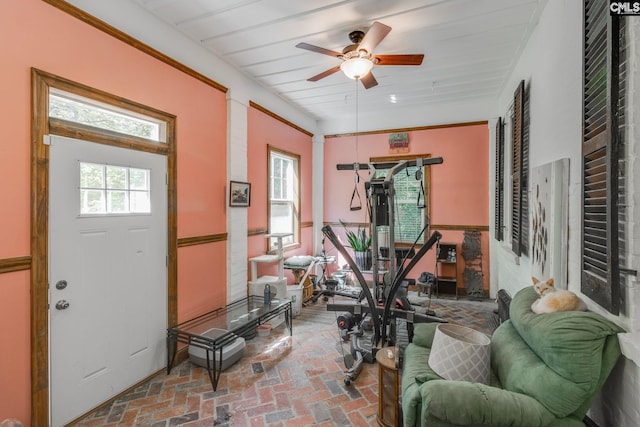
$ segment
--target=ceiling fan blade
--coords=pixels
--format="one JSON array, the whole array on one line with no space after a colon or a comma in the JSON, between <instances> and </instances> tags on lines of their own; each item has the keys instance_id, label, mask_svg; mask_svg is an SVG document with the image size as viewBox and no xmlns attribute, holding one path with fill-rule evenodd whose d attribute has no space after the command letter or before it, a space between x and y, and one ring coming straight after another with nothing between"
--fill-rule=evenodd
<instances>
[{"instance_id":1,"label":"ceiling fan blade","mask_svg":"<svg viewBox=\"0 0 640 427\"><path fill-rule=\"evenodd\" d=\"M370 72L360 79L365 89L369 89L375 86L379 84L373 75L372 72Z\"/></svg>"},{"instance_id":2,"label":"ceiling fan blade","mask_svg":"<svg viewBox=\"0 0 640 427\"><path fill-rule=\"evenodd\" d=\"M392 28L386 25L376 21L372 25L366 33L363 39L359 45L357 50L364 50L368 53L371 54L373 51L386 36L390 32Z\"/></svg>"},{"instance_id":3,"label":"ceiling fan blade","mask_svg":"<svg viewBox=\"0 0 640 427\"><path fill-rule=\"evenodd\" d=\"M302 42L297 44L296 47L314 52L323 54L335 57L342 57L342 53L334 51L313 45L306 43Z\"/></svg>"},{"instance_id":4,"label":"ceiling fan blade","mask_svg":"<svg viewBox=\"0 0 640 427\"><path fill-rule=\"evenodd\" d=\"M340 66L336 66L323 72L308 79L306 80L314 82L326 77L337 72L338 71L340 71Z\"/></svg>"},{"instance_id":5,"label":"ceiling fan blade","mask_svg":"<svg viewBox=\"0 0 640 427\"><path fill-rule=\"evenodd\" d=\"M424 56L423 54L399 54L397 55L376 55L374 58L374 64L384 66L387 65L421 65L423 60Z\"/></svg>"}]
</instances>

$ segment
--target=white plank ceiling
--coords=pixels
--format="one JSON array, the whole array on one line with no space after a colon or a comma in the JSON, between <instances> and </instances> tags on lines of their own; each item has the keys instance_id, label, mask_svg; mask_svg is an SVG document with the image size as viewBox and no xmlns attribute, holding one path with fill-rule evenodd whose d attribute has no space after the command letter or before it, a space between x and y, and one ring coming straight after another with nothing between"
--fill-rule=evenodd
<instances>
[{"instance_id":1,"label":"white plank ceiling","mask_svg":"<svg viewBox=\"0 0 640 427\"><path fill-rule=\"evenodd\" d=\"M319 121L330 122L354 118L357 106L358 115L366 116L389 112L439 108L455 109L470 103L483 106L492 113L502 86L509 76L547 0L214 0L127 0L135 3L196 43L289 103ZM366 31L376 20L393 28L374 50L374 54L425 54L421 66L376 66L372 69L379 85L367 90L338 72L316 82L309 82L308 78L340 64L338 58L296 48L296 44L303 42L337 51L350 44L348 34L355 29Z\"/></svg>"}]
</instances>

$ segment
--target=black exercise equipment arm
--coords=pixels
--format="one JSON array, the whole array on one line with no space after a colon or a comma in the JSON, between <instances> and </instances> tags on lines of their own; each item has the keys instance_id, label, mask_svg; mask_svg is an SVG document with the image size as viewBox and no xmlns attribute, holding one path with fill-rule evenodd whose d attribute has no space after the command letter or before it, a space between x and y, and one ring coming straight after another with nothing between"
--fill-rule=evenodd
<instances>
[{"instance_id":1,"label":"black exercise equipment arm","mask_svg":"<svg viewBox=\"0 0 640 427\"><path fill-rule=\"evenodd\" d=\"M376 304L361 272L342 243L337 238L330 225L326 225L321 229L323 233L346 260L359 283L370 307L375 307ZM372 320L374 324L374 344L378 345L380 338L380 320L378 316L372 316Z\"/></svg>"},{"instance_id":2,"label":"black exercise equipment arm","mask_svg":"<svg viewBox=\"0 0 640 427\"><path fill-rule=\"evenodd\" d=\"M442 236L438 231L434 231L427 242L424 243L420 249L414 256L406 267L396 276L386 300L382 320L382 324L385 325L390 315L391 305L395 303L395 294L406 276L417 263L426 253L431 247L439 241ZM384 343L386 339L386 328L383 328L382 332L382 342Z\"/></svg>"},{"instance_id":3,"label":"black exercise equipment arm","mask_svg":"<svg viewBox=\"0 0 640 427\"><path fill-rule=\"evenodd\" d=\"M412 323L448 323L447 320L434 316L401 309L391 308L390 313L396 318L405 319ZM367 304L367 306L351 303L327 303L327 311L341 311L348 312L352 314L360 314L369 313L376 315L371 317L379 316L384 311L383 307L376 307L372 310Z\"/></svg>"},{"instance_id":4,"label":"black exercise equipment arm","mask_svg":"<svg viewBox=\"0 0 640 427\"><path fill-rule=\"evenodd\" d=\"M360 169L365 169L369 168L369 165L373 165L377 169L389 169L394 167L398 165L398 162L375 162L373 163L360 163L340 164L336 164L337 170L355 170L356 167ZM432 157L427 158L422 158L423 166L426 166L434 164L442 164L443 162L442 157ZM403 163L406 167L417 166L417 161L415 160L409 160Z\"/></svg>"}]
</instances>

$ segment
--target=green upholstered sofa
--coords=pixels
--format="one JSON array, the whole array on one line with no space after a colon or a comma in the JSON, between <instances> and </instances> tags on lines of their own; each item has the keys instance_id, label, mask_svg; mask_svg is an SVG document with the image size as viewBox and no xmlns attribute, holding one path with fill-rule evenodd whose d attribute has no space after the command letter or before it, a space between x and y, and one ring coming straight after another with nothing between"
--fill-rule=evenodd
<instances>
[{"instance_id":1,"label":"green upholstered sofa","mask_svg":"<svg viewBox=\"0 0 640 427\"><path fill-rule=\"evenodd\" d=\"M538 297L532 287L528 287L515 294L510 306L510 319L500 325L491 338L491 379L489 385L441 379L428 365L430 349L437 325L433 323L416 325L413 340L405 350L402 374L402 404L404 427L421 426L426 427L463 426L540 427L544 426L563 427L583 426L583 420L594 396L601 387L621 354L616 334L624 330L594 312L566 312L535 315L530 309L531 303Z\"/></svg>"}]
</instances>

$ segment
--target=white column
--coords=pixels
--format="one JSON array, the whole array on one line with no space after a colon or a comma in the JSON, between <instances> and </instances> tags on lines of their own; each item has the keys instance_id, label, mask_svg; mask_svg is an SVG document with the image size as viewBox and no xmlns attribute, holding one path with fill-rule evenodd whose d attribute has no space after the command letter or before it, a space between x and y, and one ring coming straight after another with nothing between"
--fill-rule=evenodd
<instances>
[{"instance_id":1,"label":"white column","mask_svg":"<svg viewBox=\"0 0 640 427\"><path fill-rule=\"evenodd\" d=\"M226 190L227 222L227 303L246 297L247 293L248 261L248 242L247 238L248 224L247 208L229 207L228 201L229 194L228 186ZM230 90L227 94L227 185L229 180L242 181L247 181L247 160L248 152L247 131L248 127L247 120L248 99L240 99L237 93L232 94Z\"/></svg>"},{"instance_id":2,"label":"white column","mask_svg":"<svg viewBox=\"0 0 640 427\"><path fill-rule=\"evenodd\" d=\"M313 166L312 177L312 190L313 194L312 201L312 208L313 212L312 216L313 224L313 246L314 254L320 254L322 249L321 243L322 239L322 228L324 219L323 215L324 205L324 184L323 180L324 172L324 144L325 140L324 135L315 133L312 139L312 162Z\"/></svg>"}]
</instances>

